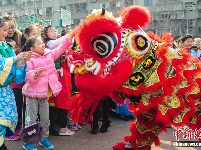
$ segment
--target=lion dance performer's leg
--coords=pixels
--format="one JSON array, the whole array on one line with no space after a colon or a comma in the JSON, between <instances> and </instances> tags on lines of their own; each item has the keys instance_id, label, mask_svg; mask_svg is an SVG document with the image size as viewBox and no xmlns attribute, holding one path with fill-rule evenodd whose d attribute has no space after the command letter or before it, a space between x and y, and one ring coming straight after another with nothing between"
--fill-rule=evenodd
<instances>
[{"instance_id":1,"label":"lion dance performer's leg","mask_svg":"<svg viewBox=\"0 0 201 150\"><path fill-rule=\"evenodd\" d=\"M136 114L137 122L132 123L130 124L131 136L127 136L125 137L125 141L131 143L132 146L134 150L147 150L151 149L151 145L155 142L155 145L159 145L160 144L158 136L160 132L164 129L165 129L165 126L159 123L155 123L154 119L156 111L157 110L151 110L148 112L138 112L137 116ZM122 150L126 149L125 147L125 143L116 143L118 144L113 147L114 150Z\"/></svg>"},{"instance_id":2,"label":"lion dance performer's leg","mask_svg":"<svg viewBox=\"0 0 201 150\"><path fill-rule=\"evenodd\" d=\"M147 106L147 102L148 102L151 95L148 93L143 93L142 98L143 99L138 102L131 102L129 106L130 111L132 111L135 115L137 119L137 121L133 123L130 124L130 128L131 134L130 136L125 136L124 140L126 141L124 142L130 143L133 149L136 150L147 150L151 149L151 145L154 143L156 144L154 145L159 145L160 143L158 136L161 132L165 130L165 124L161 123L163 122L156 121L156 116L158 112L157 108L155 104L154 105L150 104L151 105ZM126 148L126 144L124 143L118 143L112 148L115 150L125 150ZM154 93L153 91L152 95Z\"/></svg>"}]
</instances>

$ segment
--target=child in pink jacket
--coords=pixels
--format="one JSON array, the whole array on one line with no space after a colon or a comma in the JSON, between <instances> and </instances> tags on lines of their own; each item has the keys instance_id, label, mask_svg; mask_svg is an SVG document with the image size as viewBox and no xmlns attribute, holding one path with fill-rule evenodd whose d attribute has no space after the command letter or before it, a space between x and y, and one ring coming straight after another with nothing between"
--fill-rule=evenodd
<instances>
[{"instance_id":1,"label":"child in pink jacket","mask_svg":"<svg viewBox=\"0 0 201 150\"><path fill-rule=\"evenodd\" d=\"M26 103L25 126L28 126L36 122L38 116L37 114L39 111L40 118L40 122L42 123L44 130L44 138L38 143L47 149L52 149L54 148L53 144L46 138L49 136L49 113L48 94L50 91L55 96L61 91L62 87L61 83L58 80L58 75L54 63L55 60L67 50L71 46L66 35L63 39L62 43L56 48L52 50L45 48L45 45L42 40L40 36L35 36L37 37L30 38L26 43L24 48L31 50L35 55L27 62L26 79L26 84L22 87L22 92L26 97ZM23 149L36 149L34 145L25 143L23 143Z\"/></svg>"},{"instance_id":2,"label":"child in pink jacket","mask_svg":"<svg viewBox=\"0 0 201 150\"><path fill-rule=\"evenodd\" d=\"M55 66L60 76L60 80L62 85L62 89L61 91L56 97L54 96L49 97L49 105L50 127L49 131L50 135L58 136L56 135L67 136L74 135L74 131L71 131L73 128L73 125L69 125L70 121L69 117L67 117L68 115L69 108L71 108L71 82L70 71L67 65L66 66L67 63L65 59L66 54L64 52L64 55L58 58L55 62ZM47 48L51 49L51 50L58 46L62 41L65 37L67 33L61 36L63 37L58 38L57 39L58 35L57 31L54 26L50 25L46 25L42 31L42 36ZM70 128L68 127L72 127L72 128Z\"/></svg>"}]
</instances>

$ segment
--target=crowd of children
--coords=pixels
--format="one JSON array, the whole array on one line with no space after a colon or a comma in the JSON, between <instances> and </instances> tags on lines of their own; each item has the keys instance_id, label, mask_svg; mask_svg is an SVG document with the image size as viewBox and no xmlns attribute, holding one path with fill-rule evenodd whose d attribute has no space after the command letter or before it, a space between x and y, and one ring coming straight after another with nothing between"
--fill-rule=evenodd
<instances>
[{"instance_id":1,"label":"crowd of children","mask_svg":"<svg viewBox=\"0 0 201 150\"><path fill-rule=\"evenodd\" d=\"M51 107L51 97L56 98L59 93L63 89L60 80L62 72L61 71L61 55L65 54L65 51L70 48L70 43L67 36L65 35L57 40L57 33L53 26L48 26L41 30L36 24L32 23L28 24L22 32L22 34L16 27L16 23L15 19L8 15L6 15L0 19L0 41L1 73L1 89L0 95L6 102L6 103L2 101L1 108L2 113L0 121L2 134L0 142L0 149L7 149L4 143L4 138L8 140L17 140L20 135L20 129L34 124L38 119L42 124L44 132L43 139L38 143L48 149L53 149L54 147L52 143L48 140L49 132L49 125L57 123L59 127L58 135L72 135L75 133L67 128L67 109L65 105L62 109L57 101L56 109L56 112L52 112L50 108L50 114L56 114L56 118L49 121L49 107ZM23 148L29 150L33 150L37 148L34 145L23 142ZM3 111L6 107L9 111ZM46 33L41 35L41 33Z\"/></svg>"},{"instance_id":2,"label":"crowd of children","mask_svg":"<svg viewBox=\"0 0 201 150\"><path fill-rule=\"evenodd\" d=\"M69 39L70 30L63 28L60 37L57 30L52 25L48 25L40 29L37 24L33 23L28 24L23 30L22 33L16 28L16 23L15 19L8 15L6 15L0 18L0 63L1 61L0 70L0 98L3 99L0 104L0 133L0 150L7 150L6 146L4 143L4 138L7 140L18 140L20 137L20 130L33 124L40 120L42 124L44 132L43 137L39 144L46 149L53 149L54 145L48 140L48 135L73 135L75 131L81 128L78 123L72 121L69 115L69 113L71 102L71 97L77 94L78 91L75 86L74 80L74 74L71 73L67 65L66 55L68 55L68 51L71 47L71 42ZM110 124L109 116L110 114L110 102L111 100L107 95L104 101L102 101L94 114L94 118L91 123L92 129L92 133L98 133L96 132L106 133ZM24 142L22 146L25 150L37 150L33 143L28 143ZM98 122L102 117L102 126L99 128ZM119 113L121 108L119 105L118 109ZM125 114L118 113L122 116Z\"/></svg>"},{"instance_id":3,"label":"crowd of children","mask_svg":"<svg viewBox=\"0 0 201 150\"><path fill-rule=\"evenodd\" d=\"M32 54L31 52L24 52L17 55L16 55L12 46L6 42L6 38L8 34L10 26L9 25L6 20L1 17L0 18L0 63L1 61L0 70L0 96L1 100L0 107L0 130L1 134L0 139L0 148L3 149L7 149L4 143L4 140L5 136L15 132L16 126L19 120L17 116L18 116L16 105L16 103L13 91L10 85L13 81L14 77L16 78L24 73L22 71L20 75L15 72L19 71L21 70L17 70L25 65L25 64L30 58Z\"/></svg>"}]
</instances>

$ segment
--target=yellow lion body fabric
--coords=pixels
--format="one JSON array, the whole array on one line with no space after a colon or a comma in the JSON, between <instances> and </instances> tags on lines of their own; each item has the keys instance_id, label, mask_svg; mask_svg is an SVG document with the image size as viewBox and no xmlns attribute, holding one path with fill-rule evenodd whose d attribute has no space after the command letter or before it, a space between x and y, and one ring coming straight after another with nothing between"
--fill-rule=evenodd
<instances>
[{"instance_id":1,"label":"yellow lion body fabric","mask_svg":"<svg viewBox=\"0 0 201 150\"><path fill-rule=\"evenodd\" d=\"M74 109L71 113L75 121L88 121L98 104L104 96L109 95L116 100L121 100L118 96L128 97L131 101L129 107L138 120L130 125L131 135L124 138L125 141L130 143L134 149L150 149L153 143L159 146L160 142L158 136L160 132L165 131L165 125L173 125L177 127L186 125L193 129L200 128L199 122L200 118L200 108L201 66L199 60L192 56L186 49L176 50L171 48L173 38L170 33L165 33L160 37L152 33L145 33L142 28L145 28L151 20L151 16L149 12L146 8L139 6L129 6L120 11L120 18L115 18L109 13L104 11L90 15L74 30L73 35L80 50L77 58L83 61L79 67L73 64L74 71L85 68L82 74L77 74L75 80L76 84L80 91L80 95L74 101ZM125 143L121 142L116 144L113 148L115 150L125 150Z\"/></svg>"}]
</instances>

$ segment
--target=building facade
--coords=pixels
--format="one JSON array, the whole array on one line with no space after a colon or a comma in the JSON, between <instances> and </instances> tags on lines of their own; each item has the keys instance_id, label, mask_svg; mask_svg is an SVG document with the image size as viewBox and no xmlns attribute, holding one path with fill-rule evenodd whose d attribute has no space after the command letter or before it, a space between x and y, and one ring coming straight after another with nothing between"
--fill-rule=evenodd
<instances>
[{"instance_id":1,"label":"building facade","mask_svg":"<svg viewBox=\"0 0 201 150\"><path fill-rule=\"evenodd\" d=\"M61 22L69 22L69 18L71 20L72 28L73 28L79 24L93 9L105 8L109 11L110 11L114 12L112 13L118 16L118 10L124 6L130 4L134 3L133 2L132 0L99 0L0 0L0 14L1 16L7 13L15 17L19 25L19 26L23 26L25 24L30 21L41 21L52 24L58 28L61 26ZM67 17L66 16L70 15L71 16ZM64 11L61 10L66 10Z\"/></svg>"},{"instance_id":2,"label":"building facade","mask_svg":"<svg viewBox=\"0 0 201 150\"><path fill-rule=\"evenodd\" d=\"M151 30L160 35L165 32L168 31L172 32L175 37L178 37L186 33L192 34L193 36L197 37L201 37L201 0L146 0L142 1L136 0L133 2L138 4L146 6L150 11L152 15L152 21L149 26L147 30Z\"/></svg>"},{"instance_id":3,"label":"building facade","mask_svg":"<svg viewBox=\"0 0 201 150\"><path fill-rule=\"evenodd\" d=\"M179 36L186 33L189 33L195 36L201 36L201 0L0 0L0 14L1 16L7 13L15 17L19 25L23 27L28 21L39 21L53 24L54 26L58 28L65 24L71 22L73 28L77 26L93 9L104 8L109 11L113 12L114 16L118 16L118 12L122 7L133 4L140 5L147 7L150 11L152 15L152 21L146 30L151 30L160 35L164 32L168 31L172 32L175 37Z\"/></svg>"}]
</instances>

